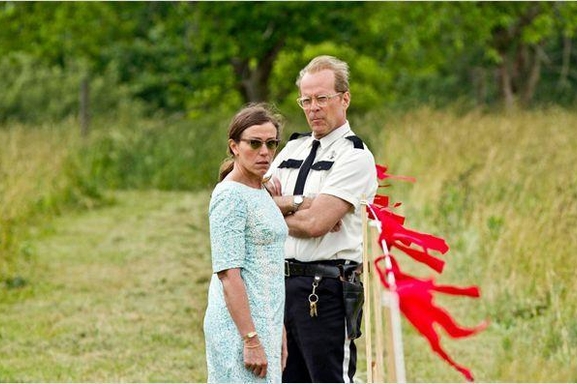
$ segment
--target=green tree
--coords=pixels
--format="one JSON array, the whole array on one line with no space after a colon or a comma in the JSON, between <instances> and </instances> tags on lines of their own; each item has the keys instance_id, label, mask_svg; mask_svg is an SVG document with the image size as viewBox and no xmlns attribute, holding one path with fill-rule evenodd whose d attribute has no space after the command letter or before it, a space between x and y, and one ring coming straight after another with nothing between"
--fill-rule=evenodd
<instances>
[{"instance_id":1,"label":"green tree","mask_svg":"<svg viewBox=\"0 0 577 384\"><path fill-rule=\"evenodd\" d=\"M129 88L132 97L148 102L150 111L201 113L216 108L235 108L242 102L266 100L276 102L294 98L294 79L299 69L315 54L328 53L342 57L351 65L355 90L355 108L382 103L397 103L409 100L429 102L449 102L457 98L471 98L482 104L502 99L509 106L519 102L528 105L535 100L575 99L577 76L572 65L576 58L574 45L577 28L577 2L563 2L297 2L0 2L0 56L3 68L10 67L10 55L27 55L33 58L18 61L47 66L45 73L83 73L91 77L106 76ZM10 82L0 78L1 86Z\"/></svg>"},{"instance_id":2,"label":"green tree","mask_svg":"<svg viewBox=\"0 0 577 384\"><path fill-rule=\"evenodd\" d=\"M299 51L307 44L314 44L326 41L346 41L357 27L353 17L355 9L363 7L363 3L319 2L306 3L296 2L232 2L214 3L201 2L190 5L195 16L196 34L198 51L203 53L206 66L216 68L228 67L232 72L234 89L239 93L244 101L257 101L268 100L270 95L270 83L274 65L281 52Z\"/></svg>"},{"instance_id":3,"label":"green tree","mask_svg":"<svg viewBox=\"0 0 577 384\"><path fill-rule=\"evenodd\" d=\"M21 92L21 96L16 95L12 99L30 98L30 95L44 95L44 101L39 100L39 105L29 104L29 109L61 100L62 104L68 104L62 110L78 111L78 98L73 96L75 108L70 108L69 96L63 101L58 95L63 92L72 92L76 96L80 82L101 84L117 78L112 72L108 52L109 47L120 41L132 38L135 24L131 21L130 15L134 9L143 5L133 4L123 4L113 5L109 3L91 2L80 3L72 2L47 3L41 2L1 2L0 7L0 54L3 66L11 66L18 69L34 68L25 79L22 72L16 83L12 79L0 78L6 92ZM30 90L19 86L24 83L39 88L59 82L63 85L55 94L48 89ZM71 81L75 81L74 89L69 88ZM26 110L18 112L22 116L28 113ZM62 117L57 114L48 117ZM53 78L49 79L50 74L54 74Z\"/></svg>"},{"instance_id":4,"label":"green tree","mask_svg":"<svg viewBox=\"0 0 577 384\"><path fill-rule=\"evenodd\" d=\"M426 2L421 3L370 3L366 5L369 15L353 45L360 52L370 52L392 72L395 80L394 88L400 93L418 99L421 92L426 95L445 94L453 98L460 95L473 95L481 104L489 100L491 91L509 107L519 101L527 106L534 100L544 74L556 73L559 80L567 88L577 85L577 77L571 75L571 43L575 38L577 11L575 2Z\"/></svg>"}]
</instances>

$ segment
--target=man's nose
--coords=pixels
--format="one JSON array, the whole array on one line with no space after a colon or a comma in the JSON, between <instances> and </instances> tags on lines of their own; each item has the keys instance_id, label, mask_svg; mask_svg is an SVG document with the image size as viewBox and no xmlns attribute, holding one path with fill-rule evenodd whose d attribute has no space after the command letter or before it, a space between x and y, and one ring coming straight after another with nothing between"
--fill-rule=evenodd
<instances>
[{"instance_id":1,"label":"man's nose","mask_svg":"<svg viewBox=\"0 0 577 384\"><path fill-rule=\"evenodd\" d=\"M316 98L313 98L311 101L310 110L318 110L320 107Z\"/></svg>"}]
</instances>

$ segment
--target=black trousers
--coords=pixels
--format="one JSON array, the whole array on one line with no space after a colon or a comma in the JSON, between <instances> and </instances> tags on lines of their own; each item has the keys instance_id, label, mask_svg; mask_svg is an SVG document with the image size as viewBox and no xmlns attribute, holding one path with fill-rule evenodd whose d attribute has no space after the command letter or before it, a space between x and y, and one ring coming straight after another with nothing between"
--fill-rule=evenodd
<instances>
[{"instance_id":1,"label":"black trousers","mask_svg":"<svg viewBox=\"0 0 577 384\"><path fill-rule=\"evenodd\" d=\"M312 292L313 277L293 276L285 278L286 292L285 319L288 343L288 356L287 365L283 373L283 382L347 383L352 382L356 369L357 352L354 342L346 338L346 329L341 280L333 278L323 278L316 289L319 299L317 303L317 317L311 317L308 297Z\"/></svg>"}]
</instances>

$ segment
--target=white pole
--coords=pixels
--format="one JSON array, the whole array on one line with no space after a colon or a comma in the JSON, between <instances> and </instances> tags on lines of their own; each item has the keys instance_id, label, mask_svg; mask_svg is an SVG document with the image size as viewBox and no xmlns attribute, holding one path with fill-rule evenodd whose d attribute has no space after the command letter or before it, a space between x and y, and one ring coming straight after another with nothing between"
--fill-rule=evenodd
<instances>
[{"instance_id":1,"label":"white pole","mask_svg":"<svg viewBox=\"0 0 577 384\"><path fill-rule=\"evenodd\" d=\"M367 370L367 383L374 383L373 371L372 332L371 326L372 310L371 305L372 307L371 293L369 289L371 285L371 271L372 267L369 262L369 257L368 246L369 242L368 233L368 219L366 211L364 209L362 213L363 235L363 273L362 275L365 301L363 308L363 316L365 332L365 347ZM366 204L366 202L363 198L362 204Z\"/></svg>"},{"instance_id":2,"label":"white pole","mask_svg":"<svg viewBox=\"0 0 577 384\"><path fill-rule=\"evenodd\" d=\"M392 338L394 359L396 382L400 384L406 384L406 379L402 338L402 330L399 304L399 300L396 288L396 282L394 274L392 270L392 263L386 242L383 238L381 242L381 247L384 253L384 258L386 270L386 277L389 290L388 301L384 292L382 298L383 304L387 301L391 315L391 320ZM379 233L382 233L382 226L380 221L375 219L374 221L378 229ZM367 201L361 202L366 205L373 212L373 217L378 217Z\"/></svg>"},{"instance_id":3,"label":"white pole","mask_svg":"<svg viewBox=\"0 0 577 384\"><path fill-rule=\"evenodd\" d=\"M402 336L401 320L398 294L396 288L396 282L394 274L392 271L392 264L385 240L382 240L381 245L384 252L387 275L386 276L389 287L389 307L391 314L392 335L394 348L393 349L395 365L395 370L397 383L401 384L405 384L406 380Z\"/></svg>"}]
</instances>

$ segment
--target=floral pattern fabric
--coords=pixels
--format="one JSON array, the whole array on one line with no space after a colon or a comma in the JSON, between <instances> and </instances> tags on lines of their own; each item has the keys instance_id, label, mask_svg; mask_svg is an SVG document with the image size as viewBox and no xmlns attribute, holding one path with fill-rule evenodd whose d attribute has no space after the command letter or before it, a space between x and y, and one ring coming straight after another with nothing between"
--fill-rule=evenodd
<instances>
[{"instance_id":1,"label":"floral pattern fabric","mask_svg":"<svg viewBox=\"0 0 577 384\"><path fill-rule=\"evenodd\" d=\"M208 303L204 321L208 382L236 382L240 383L257 382L281 383L281 361L282 333L285 295L284 278L284 244L288 231L283 216L266 190L251 188L243 184L230 181L223 181L217 185L212 194L209 210L210 231L213 275L209 286ZM244 367L242 338L227 309L223 294L222 285L216 273L230 268L240 268L247 293L251 314L260 340L265 350L268 361L267 376L262 380Z\"/></svg>"}]
</instances>

